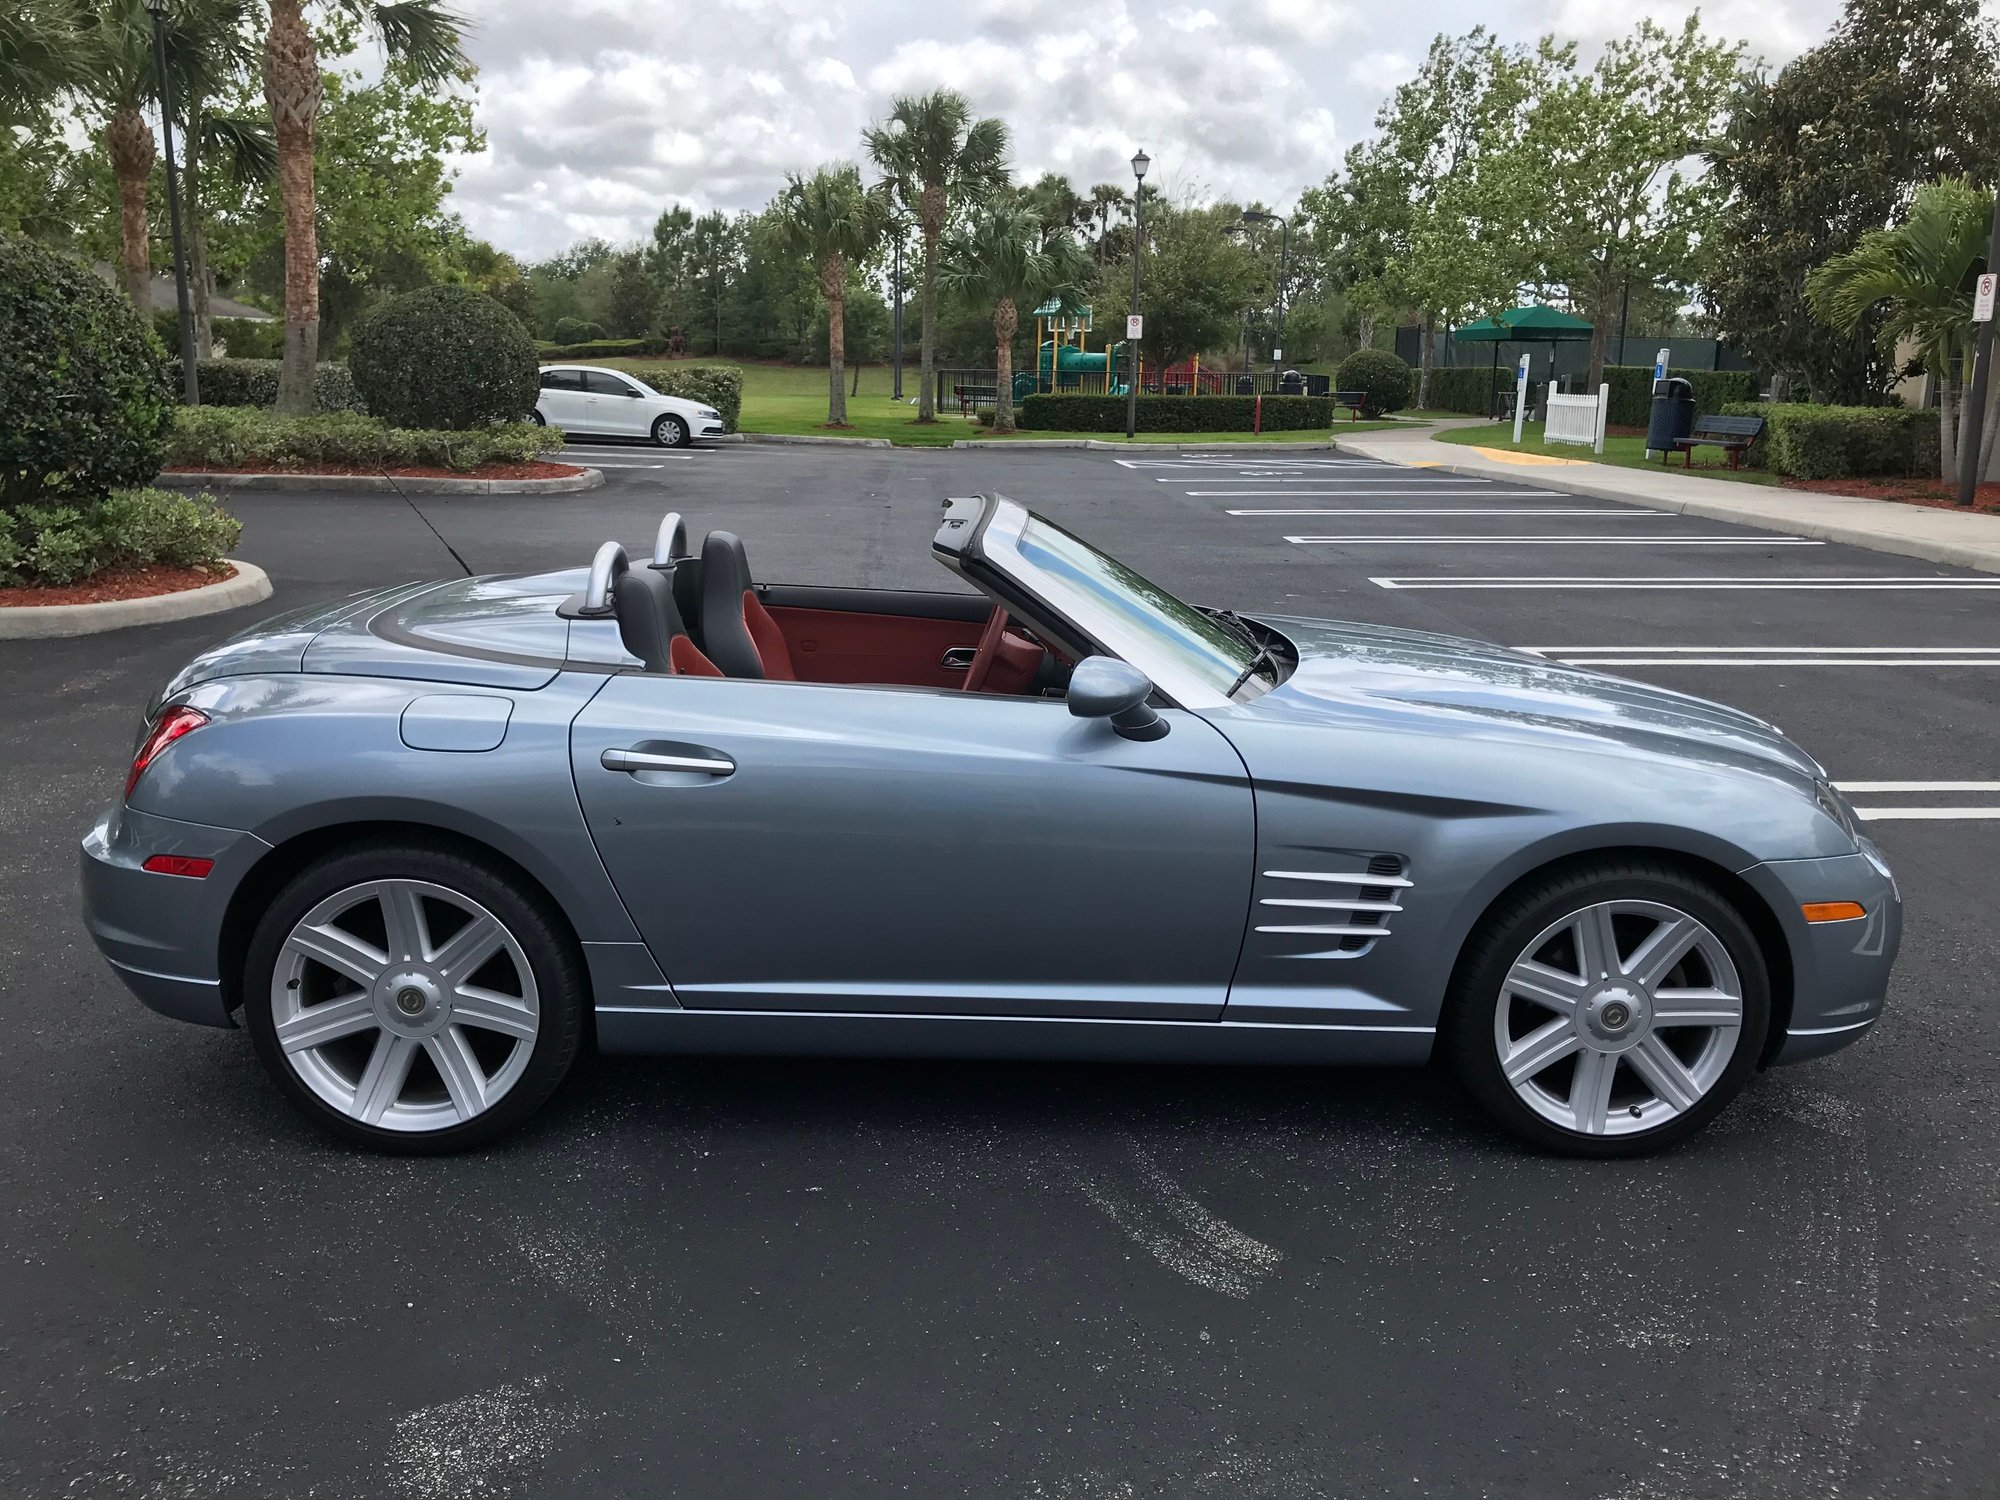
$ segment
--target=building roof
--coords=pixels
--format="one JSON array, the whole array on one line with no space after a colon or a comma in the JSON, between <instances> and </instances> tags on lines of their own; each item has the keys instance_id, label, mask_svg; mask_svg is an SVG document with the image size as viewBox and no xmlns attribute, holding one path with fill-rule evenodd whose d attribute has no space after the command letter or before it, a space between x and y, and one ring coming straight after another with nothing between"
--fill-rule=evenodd
<instances>
[{"instance_id":1,"label":"building roof","mask_svg":"<svg viewBox=\"0 0 2000 1500\"><path fill-rule=\"evenodd\" d=\"M213 319L241 319L253 321L276 321L274 315L264 310L219 294L210 294L210 314ZM174 312L178 306L176 281L170 270L154 273L151 286L151 304L154 311ZM115 285L123 284L119 269L100 261L92 268L101 278Z\"/></svg>"}]
</instances>

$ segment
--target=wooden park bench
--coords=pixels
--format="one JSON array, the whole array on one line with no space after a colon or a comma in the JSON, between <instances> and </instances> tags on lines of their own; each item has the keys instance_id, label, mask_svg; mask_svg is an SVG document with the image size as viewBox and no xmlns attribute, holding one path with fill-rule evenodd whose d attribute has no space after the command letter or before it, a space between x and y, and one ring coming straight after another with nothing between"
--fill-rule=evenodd
<instances>
[{"instance_id":1,"label":"wooden park bench","mask_svg":"<svg viewBox=\"0 0 2000 1500\"><path fill-rule=\"evenodd\" d=\"M962 416L970 415L971 411L982 403L990 406L997 400L997 387L990 385L975 385L957 384L952 388L959 402Z\"/></svg>"},{"instance_id":2,"label":"wooden park bench","mask_svg":"<svg viewBox=\"0 0 2000 1500\"><path fill-rule=\"evenodd\" d=\"M1366 401L1366 394L1362 392L1346 391L1335 391L1330 393L1333 404L1349 410L1351 414L1351 420L1357 421L1362 418Z\"/></svg>"},{"instance_id":3,"label":"wooden park bench","mask_svg":"<svg viewBox=\"0 0 2000 1500\"><path fill-rule=\"evenodd\" d=\"M1742 456L1763 433L1766 423L1764 418L1741 416L1701 416L1696 419L1690 436L1675 440L1674 448L1686 453L1685 467L1691 468L1693 451L1696 447L1708 445L1721 447L1728 452L1732 470L1739 468ZM1663 463L1667 461L1669 454L1663 452Z\"/></svg>"}]
</instances>

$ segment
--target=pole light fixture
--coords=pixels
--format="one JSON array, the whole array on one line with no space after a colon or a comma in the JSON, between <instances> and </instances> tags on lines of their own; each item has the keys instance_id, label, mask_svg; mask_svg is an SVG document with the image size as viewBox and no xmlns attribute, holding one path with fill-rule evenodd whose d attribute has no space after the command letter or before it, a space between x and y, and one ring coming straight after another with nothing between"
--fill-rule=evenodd
<instances>
[{"instance_id":1,"label":"pole light fixture","mask_svg":"<svg viewBox=\"0 0 2000 1500\"><path fill-rule=\"evenodd\" d=\"M1238 223L1277 223L1281 231L1280 265L1277 292L1277 313L1273 363L1274 371L1282 356L1286 307L1286 286L1288 275L1288 256L1289 224L1283 216L1262 210L1245 210L1240 213Z\"/></svg>"},{"instance_id":2,"label":"pole light fixture","mask_svg":"<svg viewBox=\"0 0 2000 1500\"><path fill-rule=\"evenodd\" d=\"M1152 159L1140 148L1130 160L1135 179L1134 210L1132 312L1135 316L1140 314L1140 271L1143 242L1143 184ZM1127 439L1132 440L1136 433L1136 401L1138 381L1138 346L1142 340L1128 339Z\"/></svg>"},{"instance_id":3,"label":"pole light fixture","mask_svg":"<svg viewBox=\"0 0 2000 1500\"><path fill-rule=\"evenodd\" d=\"M179 342L183 373L184 401L191 406L199 404L199 380L195 349L194 322L189 289L186 251L173 134L174 107L167 64L166 29L169 14L166 0L147 0L146 8L152 19L157 96L159 105L176 282Z\"/></svg>"}]
</instances>

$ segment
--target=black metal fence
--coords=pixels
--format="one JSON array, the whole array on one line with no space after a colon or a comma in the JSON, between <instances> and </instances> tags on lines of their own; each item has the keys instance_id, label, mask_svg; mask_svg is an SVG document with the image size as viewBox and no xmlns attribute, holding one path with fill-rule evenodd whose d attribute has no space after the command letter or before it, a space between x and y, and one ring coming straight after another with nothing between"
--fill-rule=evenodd
<instances>
[{"instance_id":1,"label":"black metal fence","mask_svg":"<svg viewBox=\"0 0 2000 1500\"><path fill-rule=\"evenodd\" d=\"M1236 372L1209 370L1169 370L1163 373L1144 369L1139 387L1140 395L1328 395L1332 389L1330 376L1289 371ZM975 411L988 408L994 403L999 375L996 367L940 367L935 370L935 402L939 410ZM1103 372L1065 372L1054 378L1016 370L1013 388L1015 401L1029 394L1124 395L1123 378Z\"/></svg>"}]
</instances>

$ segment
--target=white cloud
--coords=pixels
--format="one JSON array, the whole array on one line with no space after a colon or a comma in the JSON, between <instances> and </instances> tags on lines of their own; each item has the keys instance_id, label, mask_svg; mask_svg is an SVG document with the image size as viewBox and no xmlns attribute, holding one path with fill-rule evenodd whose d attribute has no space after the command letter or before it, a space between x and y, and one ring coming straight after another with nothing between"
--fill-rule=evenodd
<instances>
[{"instance_id":1,"label":"white cloud","mask_svg":"<svg viewBox=\"0 0 2000 1500\"><path fill-rule=\"evenodd\" d=\"M1449 0L1398 9L1342 0L923 0L706 0L700 6L633 0L480 0L468 49L481 69L479 115L490 149L464 163L454 202L474 231L521 255L539 258L589 233L620 241L643 237L664 207L757 209L779 189L786 172L861 154L860 129L885 115L895 94L950 85L1011 126L1017 171L1061 170L1084 187L1097 180L1129 185L1128 157L1143 145L1169 188L1284 204L1329 172L1438 31L1460 32L1483 22L1514 41L1551 29L1594 47L1646 14L1676 24L1694 0ZM1818 39L1837 14L1837 0L1706 0L1703 24L1778 62Z\"/></svg>"}]
</instances>

